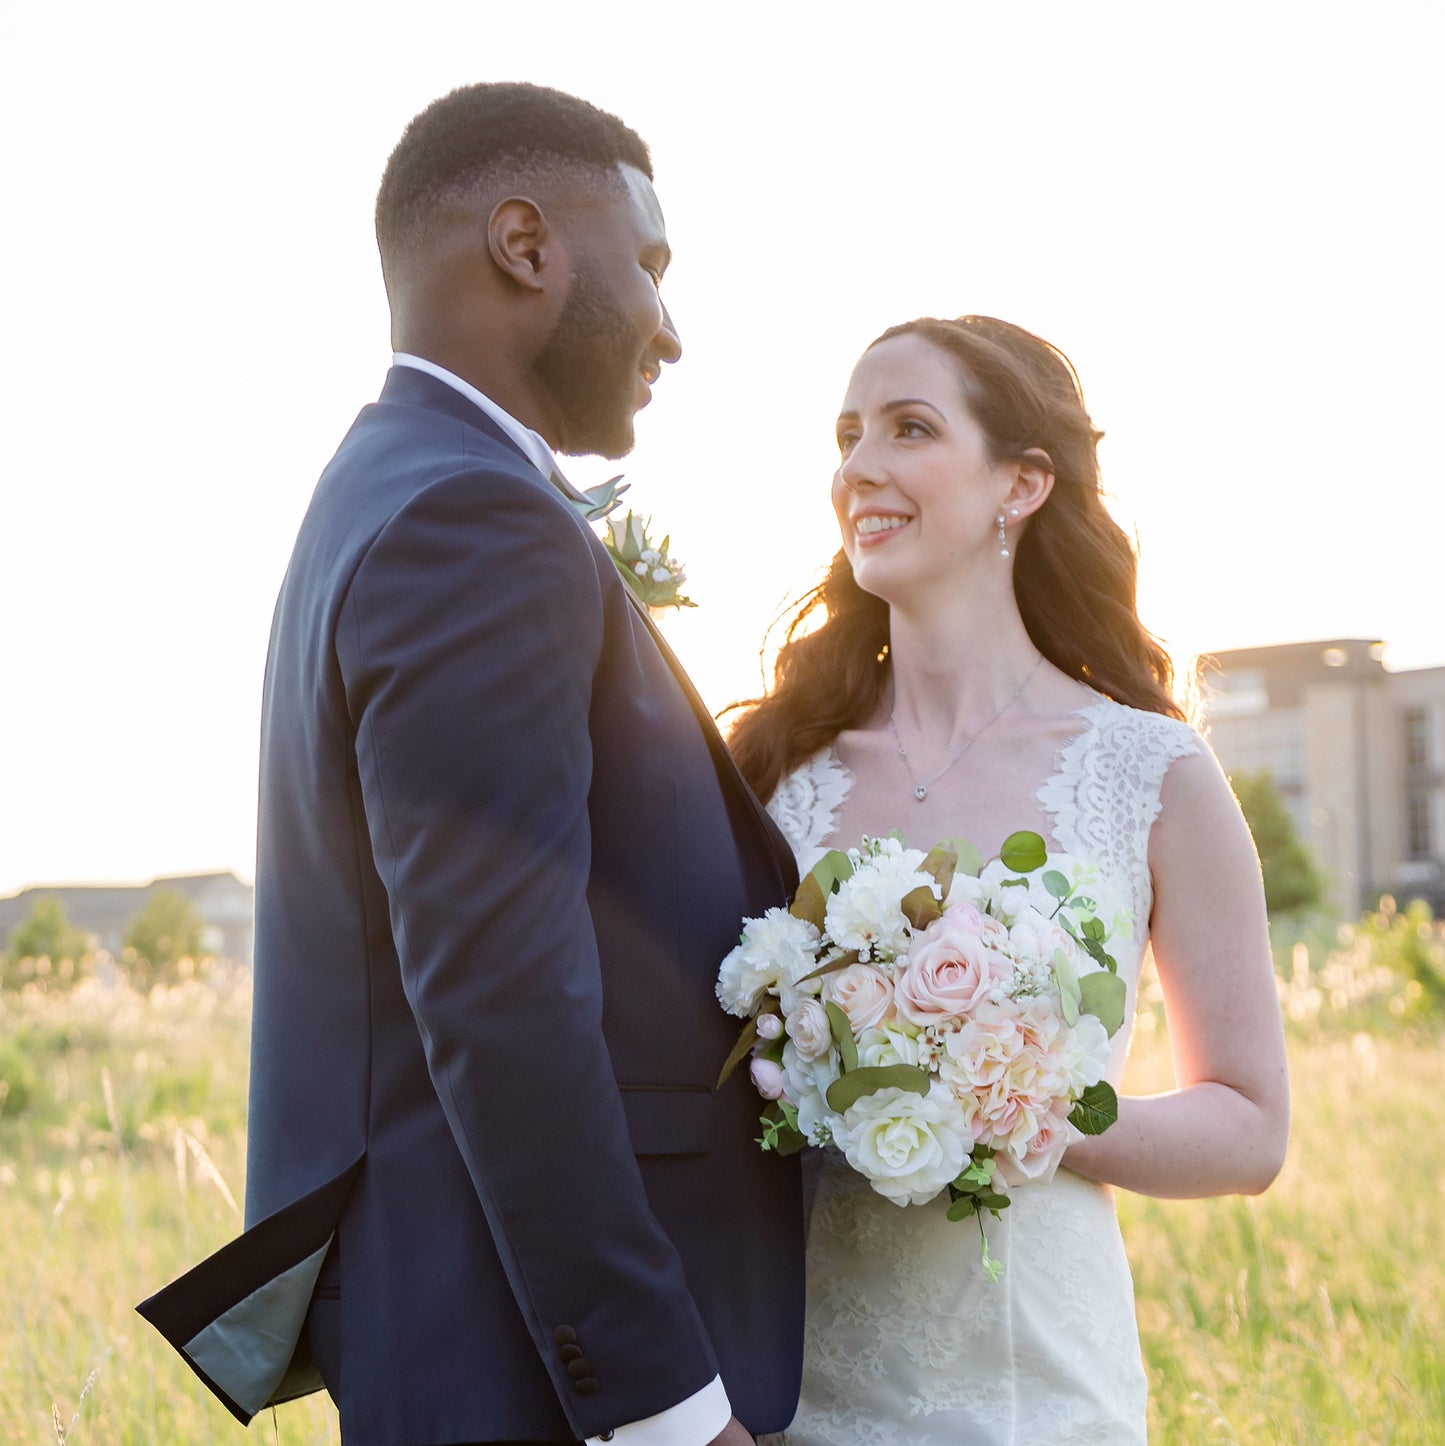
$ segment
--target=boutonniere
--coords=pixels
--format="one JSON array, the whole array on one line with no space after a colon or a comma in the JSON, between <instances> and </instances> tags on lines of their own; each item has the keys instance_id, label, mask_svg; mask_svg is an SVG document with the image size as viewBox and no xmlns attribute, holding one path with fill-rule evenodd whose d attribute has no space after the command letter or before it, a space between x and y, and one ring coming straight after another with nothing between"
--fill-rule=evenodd
<instances>
[{"instance_id":1,"label":"boutonniere","mask_svg":"<svg viewBox=\"0 0 1445 1446\"><path fill-rule=\"evenodd\" d=\"M622 577L649 609L696 607L695 603L679 590L687 577L682 565L669 555L670 535L656 542L649 536L650 518L645 521L630 511L623 520L611 516L607 520L608 535L602 538Z\"/></svg>"}]
</instances>

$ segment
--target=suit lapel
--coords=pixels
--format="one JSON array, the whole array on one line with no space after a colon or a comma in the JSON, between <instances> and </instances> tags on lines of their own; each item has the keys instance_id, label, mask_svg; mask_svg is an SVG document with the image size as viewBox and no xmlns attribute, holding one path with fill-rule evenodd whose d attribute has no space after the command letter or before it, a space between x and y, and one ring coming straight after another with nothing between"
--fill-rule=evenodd
<instances>
[{"instance_id":1,"label":"suit lapel","mask_svg":"<svg viewBox=\"0 0 1445 1446\"><path fill-rule=\"evenodd\" d=\"M781 832L742 775L706 704L654 621L647 606L624 580L623 590L673 674L697 717L722 780L743 797L764 836L784 894L790 899L798 886L797 864L791 848Z\"/></svg>"},{"instance_id":2,"label":"suit lapel","mask_svg":"<svg viewBox=\"0 0 1445 1446\"><path fill-rule=\"evenodd\" d=\"M682 689L699 722L716 765L720 780L743 797L765 840L783 893L790 899L798 884L796 861L788 843L740 773L706 705L637 594L623 581L623 590ZM422 406L446 414L476 430L524 461L542 485L566 497L553 479L539 472L535 462L476 404L449 385L415 368L394 366L388 375L380 402ZM606 546L586 527L600 548Z\"/></svg>"}]
</instances>

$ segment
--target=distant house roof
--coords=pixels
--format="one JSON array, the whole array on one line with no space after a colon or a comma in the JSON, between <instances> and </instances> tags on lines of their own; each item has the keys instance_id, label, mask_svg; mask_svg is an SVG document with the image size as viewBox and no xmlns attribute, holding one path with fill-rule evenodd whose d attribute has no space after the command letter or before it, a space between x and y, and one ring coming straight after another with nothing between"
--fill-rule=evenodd
<instances>
[{"instance_id":1,"label":"distant house roof","mask_svg":"<svg viewBox=\"0 0 1445 1446\"><path fill-rule=\"evenodd\" d=\"M74 925L109 940L119 936L153 893L166 888L189 897L207 925L219 926L250 921L254 891L231 871L204 874L160 877L144 884L124 885L68 884L33 886L0 901L0 945L30 913L36 901L45 896L60 900Z\"/></svg>"}]
</instances>

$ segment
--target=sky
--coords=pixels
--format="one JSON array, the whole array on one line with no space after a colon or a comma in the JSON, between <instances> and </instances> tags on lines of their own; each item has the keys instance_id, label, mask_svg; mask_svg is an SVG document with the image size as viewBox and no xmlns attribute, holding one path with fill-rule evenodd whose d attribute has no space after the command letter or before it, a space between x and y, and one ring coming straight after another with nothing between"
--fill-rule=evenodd
<instances>
[{"instance_id":1,"label":"sky","mask_svg":"<svg viewBox=\"0 0 1445 1446\"><path fill-rule=\"evenodd\" d=\"M568 473L584 485L625 470L635 505L670 534L700 608L664 625L714 707L759 690L762 635L784 602L808 588L837 545L830 508L833 422L853 361L885 326L923 314L992 313L1029 327L1069 352L1083 381L1114 513L1140 543L1140 614L1179 654L1317 637L1383 638L1392 668L1445 665L1439 562L1445 521L1438 429L1445 295L1439 249L1442 11L1426 4L942 3L529 4L28 5L0 3L0 154L8 184L0 247L9 335L0 363L6 462L0 484L0 897L33 884L252 868L260 687L271 609L311 487L355 414L380 389L390 351L370 214L384 159L411 116L440 93L475 80L526 79L572 91L616 112L648 139L676 260L663 289L685 347L639 420L637 450L620 465L578 458Z\"/></svg>"}]
</instances>

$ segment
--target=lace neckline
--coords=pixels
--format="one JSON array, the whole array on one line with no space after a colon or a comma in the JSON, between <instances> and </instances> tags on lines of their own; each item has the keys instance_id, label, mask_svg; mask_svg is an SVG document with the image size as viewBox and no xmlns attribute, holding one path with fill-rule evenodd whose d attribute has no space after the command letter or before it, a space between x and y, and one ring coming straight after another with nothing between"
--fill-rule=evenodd
<instances>
[{"instance_id":1,"label":"lace neckline","mask_svg":"<svg viewBox=\"0 0 1445 1446\"><path fill-rule=\"evenodd\" d=\"M1064 841L1058 837L1060 822L1057 786L1069 773L1071 763L1098 729L1102 716L1110 710L1128 707L1081 683L1092 695L1091 699L1065 716L1082 719L1083 723L1054 754L1054 766L1032 796L1051 819L1054 841L1059 848L1066 849ZM827 791L835 796L822 823L826 826L812 841L817 847L835 838L837 814L852 790L856 777L853 771L840 757L831 741L804 765L832 785Z\"/></svg>"}]
</instances>

